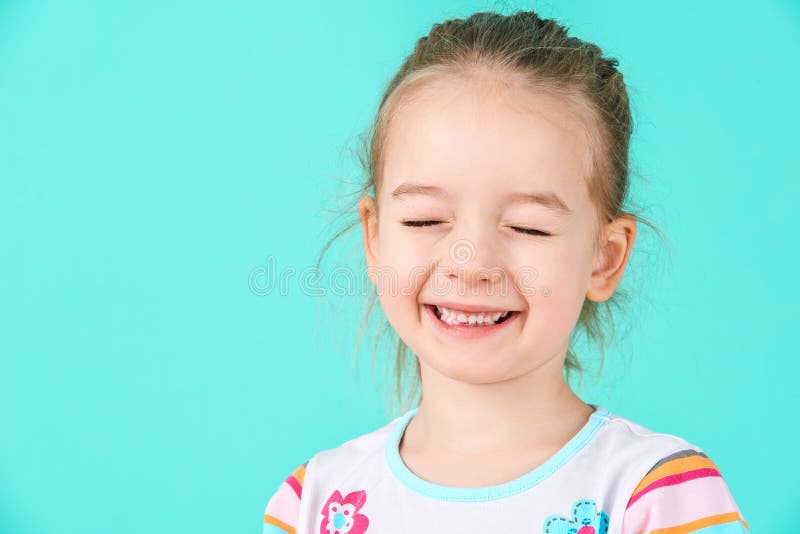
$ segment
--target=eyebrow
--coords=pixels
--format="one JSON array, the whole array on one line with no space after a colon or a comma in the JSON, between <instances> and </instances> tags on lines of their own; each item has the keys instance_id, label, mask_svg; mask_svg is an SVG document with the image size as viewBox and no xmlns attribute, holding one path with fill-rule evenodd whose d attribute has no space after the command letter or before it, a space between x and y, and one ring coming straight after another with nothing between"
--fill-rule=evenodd
<instances>
[{"instance_id":1,"label":"eyebrow","mask_svg":"<svg viewBox=\"0 0 800 534\"><path fill-rule=\"evenodd\" d=\"M407 195L428 195L433 196L446 197L447 193L442 188L435 186L421 184L417 183L405 182L397 187L391 194L392 199L399 199Z\"/></svg>"},{"instance_id":2,"label":"eyebrow","mask_svg":"<svg viewBox=\"0 0 800 534\"><path fill-rule=\"evenodd\" d=\"M572 210L567 205L557 194L551 191L544 192L524 193L513 193L507 196L507 202L517 204L533 204L540 205L559 214L568 216L572 214ZM392 199L400 199L405 196L410 195L427 195L441 197L448 197L446 191L440 187L411 182L407 182L398 186L391 194Z\"/></svg>"},{"instance_id":3,"label":"eyebrow","mask_svg":"<svg viewBox=\"0 0 800 534\"><path fill-rule=\"evenodd\" d=\"M562 215L568 216L572 214L572 210L567 205L557 194L551 191L546 192L524 193L514 193L508 196L509 202L514 203L538 204L544 207Z\"/></svg>"}]
</instances>

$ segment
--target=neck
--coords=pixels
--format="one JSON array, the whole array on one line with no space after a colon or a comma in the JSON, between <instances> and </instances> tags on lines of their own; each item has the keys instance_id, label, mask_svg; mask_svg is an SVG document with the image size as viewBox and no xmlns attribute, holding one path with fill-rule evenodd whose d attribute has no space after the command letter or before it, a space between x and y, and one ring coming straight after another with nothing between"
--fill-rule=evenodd
<instances>
[{"instance_id":1,"label":"neck","mask_svg":"<svg viewBox=\"0 0 800 534\"><path fill-rule=\"evenodd\" d=\"M523 375L508 380L486 384L475 384L454 380L426 366L420 361L423 389L423 400L408 427L402 441L407 450L422 450L439 453L469 455L488 455L535 449L548 449L561 444L585 424L594 409L582 401L570 388L563 376L563 356L553 358Z\"/></svg>"}]
</instances>

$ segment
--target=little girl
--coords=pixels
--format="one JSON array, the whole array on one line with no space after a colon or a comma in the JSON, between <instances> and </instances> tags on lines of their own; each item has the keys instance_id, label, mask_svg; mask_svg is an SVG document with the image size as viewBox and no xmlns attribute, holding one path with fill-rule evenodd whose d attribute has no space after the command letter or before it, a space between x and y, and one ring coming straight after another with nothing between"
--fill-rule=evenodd
<instances>
[{"instance_id":1,"label":"little girl","mask_svg":"<svg viewBox=\"0 0 800 534\"><path fill-rule=\"evenodd\" d=\"M285 480L265 505L264 533L332 534L523 533L549 534L740 533L750 531L717 466L699 447L677 436L652 431L599 405L585 403L570 389L564 371L580 367L569 345L576 324L592 329L600 304L611 299L628 263L640 218L622 210L628 189L628 150L632 121L626 89L615 59L604 58L599 47L568 35L565 28L530 11L506 15L485 12L435 25L418 43L384 93L371 134L368 181L358 206L368 273L390 325L414 355L422 394L417 406L382 427L312 456Z\"/></svg>"}]
</instances>

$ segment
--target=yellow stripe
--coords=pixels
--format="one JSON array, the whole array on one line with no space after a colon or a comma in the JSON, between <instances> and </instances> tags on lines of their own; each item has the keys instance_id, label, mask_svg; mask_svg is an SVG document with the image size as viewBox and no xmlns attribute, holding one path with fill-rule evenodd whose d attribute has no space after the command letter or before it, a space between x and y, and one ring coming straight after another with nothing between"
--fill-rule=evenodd
<instances>
[{"instance_id":1,"label":"yellow stripe","mask_svg":"<svg viewBox=\"0 0 800 534\"><path fill-rule=\"evenodd\" d=\"M737 511L728 513L710 516L677 526L659 529L650 531L650 534L688 534L707 527L717 525L728 523L734 521L742 521L749 531L749 528L741 517Z\"/></svg>"},{"instance_id":2,"label":"yellow stripe","mask_svg":"<svg viewBox=\"0 0 800 534\"><path fill-rule=\"evenodd\" d=\"M292 474L297 480L302 487L304 483L304 479L306 471L305 465L300 465Z\"/></svg>"},{"instance_id":3,"label":"yellow stripe","mask_svg":"<svg viewBox=\"0 0 800 534\"><path fill-rule=\"evenodd\" d=\"M718 469L716 465L707 457L695 455L668 461L657 468L644 477L633 492L634 495L653 482L663 477L701 468L707 468Z\"/></svg>"},{"instance_id":4,"label":"yellow stripe","mask_svg":"<svg viewBox=\"0 0 800 534\"><path fill-rule=\"evenodd\" d=\"M283 522L271 515L265 513L264 519L264 523L273 525L278 527L284 530L289 534L296 534L295 528L290 525Z\"/></svg>"}]
</instances>

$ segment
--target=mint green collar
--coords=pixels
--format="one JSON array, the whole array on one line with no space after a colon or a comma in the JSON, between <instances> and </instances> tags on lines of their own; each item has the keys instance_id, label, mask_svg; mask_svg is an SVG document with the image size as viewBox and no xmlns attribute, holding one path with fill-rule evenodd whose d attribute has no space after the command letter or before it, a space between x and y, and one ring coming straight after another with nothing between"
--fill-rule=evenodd
<instances>
[{"instance_id":1,"label":"mint green collar","mask_svg":"<svg viewBox=\"0 0 800 534\"><path fill-rule=\"evenodd\" d=\"M480 487L458 487L435 484L422 479L411 472L403 462L399 454L399 445L402 435L410 421L419 409L413 408L400 418L391 429L386 439L385 454L388 465L393 475L413 491L439 500L456 501L483 501L503 498L525 491L551 475L579 451L611 415L610 410L598 405L590 404L595 410L585 425L567 443L545 462L529 472L509 482L497 485Z\"/></svg>"}]
</instances>

